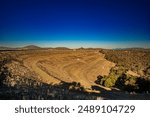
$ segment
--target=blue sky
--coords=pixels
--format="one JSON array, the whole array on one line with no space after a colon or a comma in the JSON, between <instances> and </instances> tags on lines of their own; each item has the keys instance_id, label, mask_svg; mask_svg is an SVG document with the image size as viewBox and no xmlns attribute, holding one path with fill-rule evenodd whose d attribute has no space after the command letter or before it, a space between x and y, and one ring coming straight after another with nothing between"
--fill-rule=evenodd
<instances>
[{"instance_id":1,"label":"blue sky","mask_svg":"<svg viewBox=\"0 0 150 117\"><path fill-rule=\"evenodd\" d=\"M14 47L22 46L30 44L34 44L39 46L48 47L54 47L61 46L73 48L80 47L101 47L105 48L144 47L150 47L150 6L150 0L1 0L0 3L0 46L10 46Z\"/></svg>"}]
</instances>

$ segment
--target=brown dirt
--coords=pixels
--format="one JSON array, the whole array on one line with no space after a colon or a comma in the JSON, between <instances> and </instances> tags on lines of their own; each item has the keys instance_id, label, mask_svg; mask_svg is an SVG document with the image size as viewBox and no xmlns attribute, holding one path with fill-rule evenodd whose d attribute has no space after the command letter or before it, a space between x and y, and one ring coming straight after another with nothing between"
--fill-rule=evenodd
<instances>
[{"instance_id":1,"label":"brown dirt","mask_svg":"<svg viewBox=\"0 0 150 117\"><path fill-rule=\"evenodd\" d=\"M56 84L60 82L61 81L70 82L74 81L76 82L80 82L83 86L88 88L90 86L95 84L94 82L96 79L98 75L108 75L110 70L115 64L106 60L104 57L104 55L95 50L79 50L75 51L71 50L62 50L64 51L58 50L54 50L52 51L36 52L34 53L22 56L21 57L23 60L24 65L29 69L34 72L39 76L41 81L47 83L52 83Z\"/></svg>"}]
</instances>

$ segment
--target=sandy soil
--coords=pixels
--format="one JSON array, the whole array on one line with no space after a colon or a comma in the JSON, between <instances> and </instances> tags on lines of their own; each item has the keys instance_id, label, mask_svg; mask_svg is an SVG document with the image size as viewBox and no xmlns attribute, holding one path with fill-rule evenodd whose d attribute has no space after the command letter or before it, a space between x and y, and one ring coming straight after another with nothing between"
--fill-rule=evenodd
<instances>
[{"instance_id":1,"label":"sandy soil","mask_svg":"<svg viewBox=\"0 0 150 117\"><path fill-rule=\"evenodd\" d=\"M70 82L74 81L76 82L80 82L83 86L88 88L90 86L95 84L94 82L97 78L98 75L108 75L110 70L115 64L105 59L103 54L100 53L96 50L75 50L77 51L69 50L46 50L48 51L38 52L22 56L21 57L23 60L24 65L32 71L36 73L39 77L41 81L47 83L51 83L55 84L60 82L61 81Z\"/></svg>"}]
</instances>

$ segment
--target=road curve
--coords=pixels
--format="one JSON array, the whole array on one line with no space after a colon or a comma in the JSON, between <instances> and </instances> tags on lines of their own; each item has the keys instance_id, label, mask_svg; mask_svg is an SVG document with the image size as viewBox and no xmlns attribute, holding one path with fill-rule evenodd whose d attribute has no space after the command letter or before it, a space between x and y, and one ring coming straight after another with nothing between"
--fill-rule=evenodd
<instances>
[{"instance_id":1,"label":"road curve","mask_svg":"<svg viewBox=\"0 0 150 117\"><path fill-rule=\"evenodd\" d=\"M108 75L110 70L115 64L111 62L106 60L104 57L104 55L95 50L91 51L73 51L69 50L71 51L60 51L56 52L50 51L40 54L42 53L29 54L23 61L24 65L29 69L37 74L42 82L49 83L58 83L61 81L69 82L76 81L74 82L79 82L85 87L90 87L90 86L95 84L94 82L96 79L98 75Z\"/></svg>"}]
</instances>

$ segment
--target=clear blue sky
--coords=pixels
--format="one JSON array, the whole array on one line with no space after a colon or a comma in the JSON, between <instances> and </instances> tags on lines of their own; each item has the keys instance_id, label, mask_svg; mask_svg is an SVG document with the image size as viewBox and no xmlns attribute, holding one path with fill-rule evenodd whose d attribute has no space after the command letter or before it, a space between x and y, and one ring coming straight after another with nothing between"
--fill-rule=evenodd
<instances>
[{"instance_id":1,"label":"clear blue sky","mask_svg":"<svg viewBox=\"0 0 150 117\"><path fill-rule=\"evenodd\" d=\"M136 47L150 47L150 0L0 0L0 46L22 46L30 44L35 44L35 45L52 47L61 46L74 48L75 47L101 47L105 48Z\"/></svg>"}]
</instances>

